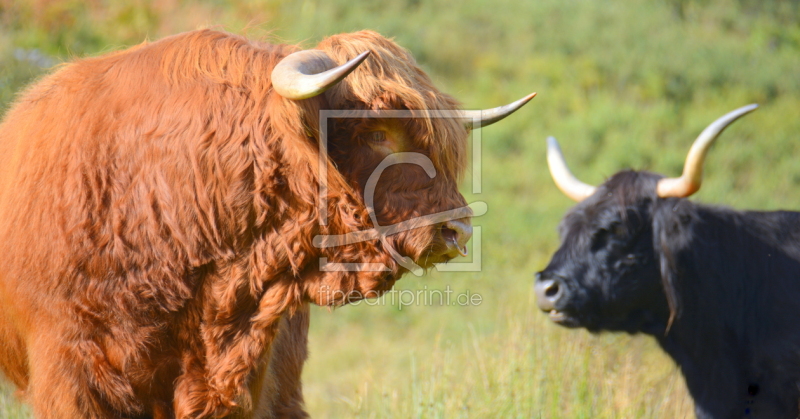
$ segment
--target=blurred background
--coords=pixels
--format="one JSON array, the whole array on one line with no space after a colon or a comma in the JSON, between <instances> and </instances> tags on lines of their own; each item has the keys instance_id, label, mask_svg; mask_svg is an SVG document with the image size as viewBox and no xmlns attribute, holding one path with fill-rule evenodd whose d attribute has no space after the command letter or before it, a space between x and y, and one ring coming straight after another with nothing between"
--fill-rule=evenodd
<instances>
[{"instance_id":1,"label":"blurred background","mask_svg":"<svg viewBox=\"0 0 800 419\"><path fill-rule=\"evenodd\" d=\"M300 43L311 48L326 35L373 28L409 49L442 90L459 98L467 109L495 107L537 90L538 97L512 117L482 131L482 194L472 194L469 181L463 189L469 201L486 201L489 213L473 221L482 227L480 272L432 273L422 278L406 277L397 284L397 290L444 290L481 295L481 303L467 305L417 304L404 307L387 300L330 310L314 308L310 339L311 355L304 372L305 396L312 418L426 418L665 418L694 417L679 371L647 336L597 335L555 327L535 306L532 289L533 273L543 268L558 245L556 225L572 203L555 189L545 165L545 137L557 137L574 172L584 181L597 184L621 168L637 168L678 176L690 144L704 127L722 114L751 102L762 108L727 129L709 155L703 188L692 200L744 209L800 209L800 5L791 0L633 0L614 2L579 0L398 0L384 3L352 0L282 2L267 0L129 0L0 0L0 109L6 110L17 91L61 62L89 55L96 55L199 27L211 27L275 42ZM12 388L0 390L0 418L28 418L30 412L14 400Z\"/></svg>"}]
</instances>

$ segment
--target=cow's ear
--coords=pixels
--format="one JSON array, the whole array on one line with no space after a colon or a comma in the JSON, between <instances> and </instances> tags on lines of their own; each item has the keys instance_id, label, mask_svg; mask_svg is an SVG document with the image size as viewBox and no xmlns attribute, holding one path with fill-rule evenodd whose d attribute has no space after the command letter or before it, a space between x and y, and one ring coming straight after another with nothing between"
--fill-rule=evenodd
<instances>
[{"instance_id":1,"label":"cow's ear","mask_svg":"<svg viewBox=\"0 0 800 419\"><path fill-rule=\"evenodd\" d=\"M321 109L328 109L325 95L320 95L312 98L301 100L289 100L274 92L269 98L266 108L271 110L268 115L269 121L269 126L272 130L271 135L286 141L293 139L310 138L317 140L320 138L320 115Z\"/></svg>"},{"instance_id":2,"label":"cow's ear","mask_svg":"<svg viewBox=\"0 0 800 419\"><path fill-rule=\"evenodd\" d=\"M681 310L678 291L679 259L689 248L691 239L692 220L694 219L691 204L687 201L680 199L658 199L652 209L653 241L653 248L660 270L663 287L669 305L670 315L665 334L667 334L673 322L680 314Z\"/></svg>"},{"instance_id":3,"label":"cow's ear","mask_svg":"<svg viewBox=\"0 0 800 419\"><path fill-rule=\"evenodd\" d=\"M320 115L321 109L326 109L327 101L325 95L321 95L314 98L298 101L299 111L302 116L302 120L304 132L307 137L319 140L321 135L323 135L320 125Z\"/></svg>"}]
</instances>

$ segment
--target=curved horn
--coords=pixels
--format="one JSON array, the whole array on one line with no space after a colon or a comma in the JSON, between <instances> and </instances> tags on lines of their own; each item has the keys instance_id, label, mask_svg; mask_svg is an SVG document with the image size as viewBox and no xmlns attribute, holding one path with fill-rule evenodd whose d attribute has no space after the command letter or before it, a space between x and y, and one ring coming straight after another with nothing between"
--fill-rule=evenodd
<instances>
[{"instance_id":1,"label":"curved horn","mask_svg":"<svg viewBox=\"0 0 800 419\"><path fill-rule=\"evenodd\" d=\"M592 195L597 188L582 182L576 178L569 170L567 166L561 150L555 138L551 136L547 138L547 146L548 144L547 156L548 166L552 177L557 187L566 195L575 201L580 202Z\"/></svg>"},{"instance_id":2,"label":"curved horn","mask_svg":"<svg viewBox=\"0 0 800 419\"><path fill-rule=\"evenodd\" d=\"M273 87L277 93L286 98L296 100L311 98L322 93L340 81L366 59L370 52L366 51L342 65L337 67L331 59L325 52L318 50L303 50L291 54L282 59L274 68L271 75L271 79Z\"/></svg>"},{"instance_id":3,"label":"curved horn","mask_svg":"<svg viewBox=\"0 0 800 419\"><path fill-rule=\"evenodd\" d=\"M730 124L742 116L755 110L759 105L751 104L732 111L719 118L702 131L691 147L686 159L682 176L677 178L665 178L658 181L657 188L657 195L662 198L675 197L680 198L689 196L699 190L702 182L702 175L704 160L709 149L721 132Z\"/></svg>"},{"instance_id":4,"label":"curved horn","mask_svg":"<svg viewBox=\"0 0 800 419\"><path fill-rule=\"evenodd\" d=\"M463 122L467 129L472 129L478 127L485 127L501 120L510 115L530 101L537 93L535 92L507 105L485 110L466 112L464 117ZM471 117L475 114L476 118Z\"/></svg>"}]
</instances>

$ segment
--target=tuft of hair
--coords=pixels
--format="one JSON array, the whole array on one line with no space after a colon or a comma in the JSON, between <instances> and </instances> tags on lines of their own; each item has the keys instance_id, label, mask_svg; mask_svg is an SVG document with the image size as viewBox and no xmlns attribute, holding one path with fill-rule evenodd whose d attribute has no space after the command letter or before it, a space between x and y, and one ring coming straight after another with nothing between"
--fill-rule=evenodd
<instances>
[{"instance_id":1,"label":"tuft of hair","mask_svg":"<svg viewBox=\"0 0 800 419\"><path fill-rule=\"evenodd\" d=\"M416 141L418 147L429 150L435 166L445 171L445 175L456 181L461 179L466 167L466 146L467 130L457 118L430 118L438 111L459 111L462 107L457 100L437 89L429 77L417 64L411 53L394 42L373 31L366 30L353 33L335 35L325 39L316 48L325 51L338 66L368 49L371 53L369 58L354 71L326 93L330 106L335 109L385 110L390 109L421 111L420 118L415 118L410 125L410 137Z\"/></svg>"},{"instance_id":2,"label":"tuft of hair","mask_svg":"<svg viewBox=\"0 0 800 419\"><path fill-rule=\"evenodd\" d=\"M674 244L670 238L679 230L680 217L676 215L676 210L681 204L689 201L675 198L662 199L657 196L656 186L662 175L644 171L625 170L614 175L603 184L603 191L607 192L601 195L606 202L613 202L624 221L631 215L640 217L641 206L647 206L652 220L653 230L653 247L659 262L662 283L670 311L670 314L664 335L668 333L675 319L680 313L680 303L676 287L678 272Z\"/></svg>"}]
</instances>

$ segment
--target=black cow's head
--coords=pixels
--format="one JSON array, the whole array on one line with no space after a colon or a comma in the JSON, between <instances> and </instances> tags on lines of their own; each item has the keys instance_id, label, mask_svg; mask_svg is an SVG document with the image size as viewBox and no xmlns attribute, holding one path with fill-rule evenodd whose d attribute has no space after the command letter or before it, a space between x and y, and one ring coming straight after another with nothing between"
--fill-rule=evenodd
<instances>
[{"instance_id":1,"label":"black cow's head","mask_svg":"<svg viewBox=\"0 0 800 419\"><path fill-rule=\"evenodd\" d=\"M668 178L648 172L621 171L598 187L587 185L574 178L567 168L555 138L548 138L548 161L555 183L567 195L580 203L566 214L559 228L562 243L546 268L537 274L535 286L538 306L556 323L569 327L584 327L592 331L607 330L638 332L663 333L677 312L677 298L674 286L676 250L690 241L693 206L685 198L698 190L701 184L702 166L707 150L726 126L756 108L755 104L736 110L720 118L703 131L691 148L681 178Z\"/></svg>"}]
</instances>

